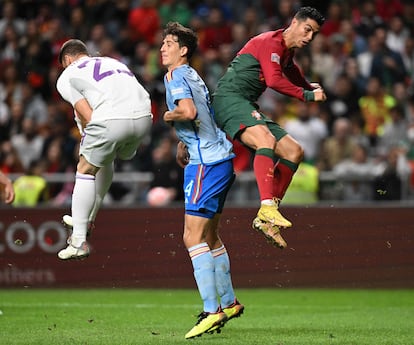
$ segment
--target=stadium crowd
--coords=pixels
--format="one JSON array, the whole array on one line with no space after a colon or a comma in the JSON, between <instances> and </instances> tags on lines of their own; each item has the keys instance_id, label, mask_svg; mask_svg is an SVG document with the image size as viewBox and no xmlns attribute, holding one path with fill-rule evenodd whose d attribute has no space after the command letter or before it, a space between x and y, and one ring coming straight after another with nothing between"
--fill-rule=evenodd
<instances>
[{"instance_id":1,"label":"stadium crowd","mask_svg":"<svg viewBox=\"0 0 414 345\"><path fill-rule=\"evenodd\" d=\"M414 2L406 0L325 1L322 9L319 2L288 0L215 1L145 0L23 0L11 1L0 1L0 170L7 174L22 174L15 182L16 194L15 205L35 205L41 202L67 206L73 189L72 183L48 184L42 173L75 172L80 134L75 124L71 106L60 98L55 87L61 68L57 60L60 47L68 38L78 38L86 42L91 53L117 58L127 64L151 95L154 122L152 134L131 162L116 164L116 171L154 172L154 179L151 185L172 188L176 199L182 199L182 171L175 162L175 138L170 128L160 119L166 108L163 80L164 72L159 53L164 25L170 21L177 21L196 30L199 38L199 48L191 63L206 82L211 92L230 61L249 38L260 33L286 26L299 6L313 5L326 15L326 22L312 44L297 54L296 58L309 80L322 84L329 99L323 103L303 103L268 90L259 101L262 111L282 125L305 148L305 161L301 166L296 186L292 182L292 187L317 192L319 175L324 172L348 182L341 184L340 198L347 200L398 200L404 197L404 187L413 192L414 148ZM237 173L251 170L251 156L249 151L235 142L235 169ZM128 185L115 183L109 192L113 199L120 200L128 195ZM338 197L333 190L319 197L331 198ZM368 178L370 183L357 183ZM24 189L33 188L30 193Z\"/></svg>"}]
</instances>

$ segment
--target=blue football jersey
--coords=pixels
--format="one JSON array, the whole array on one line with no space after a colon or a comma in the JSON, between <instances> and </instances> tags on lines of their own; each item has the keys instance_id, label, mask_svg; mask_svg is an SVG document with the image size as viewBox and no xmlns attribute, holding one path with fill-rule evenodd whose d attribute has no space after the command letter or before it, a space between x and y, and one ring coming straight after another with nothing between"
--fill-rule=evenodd
<instances>
[{"instance_id":1,"label":"blue football jersey","mask_svg":"<svg viewBox=\"0 0 414 345\"><path fill-rule=\"evenodd\" d=\"M174 126L178 138L187 145L190 156L190 160L189 164L202 164L209 165L233 158L234 156L232 144L226 137L225 133L217 127L213 116L213 111L211 107L209 91L204 82L193 68L186 64L180 66L172 71L169 81L166 74L164 78L164 82L166 90L166 102L169 110L173 110L181 99L191 98L196 106L197 112L196 118L192 121L175 121Z\"/></svg>"}]
</instances>

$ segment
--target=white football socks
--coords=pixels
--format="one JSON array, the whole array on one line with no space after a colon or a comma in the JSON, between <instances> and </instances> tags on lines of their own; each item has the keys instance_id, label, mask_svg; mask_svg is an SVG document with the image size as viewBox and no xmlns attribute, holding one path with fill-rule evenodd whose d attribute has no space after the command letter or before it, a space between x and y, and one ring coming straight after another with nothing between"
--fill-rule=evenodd
<instances>
[{"instance_id":1,"label":"white football socks","mask_svg":"<svg viewBox=\"0 0 414 345\"><path fill-rule=\"evenodd\" d=\"M95 221L97 214L110 187L113 179L113 169L114 171L113 162L99 169L96 175L95 181L96 195L95 202L91 212L89 216L89 221L93 223Z\"/></svg>"},{"instance_id":2,"label":"white football socks","mask_svg":"<svg viewBox=\"0 0 414 345\"><path fill-rule=\"evenodd\" d=\"M71 238L71 244L76 247L80 247L82 243L86 240L87 227L90 214L94 206L96 197L95 180L95 175L83 174L77 172L72 198L72 210L73 232Z\"/></svg>"}]
</instances>

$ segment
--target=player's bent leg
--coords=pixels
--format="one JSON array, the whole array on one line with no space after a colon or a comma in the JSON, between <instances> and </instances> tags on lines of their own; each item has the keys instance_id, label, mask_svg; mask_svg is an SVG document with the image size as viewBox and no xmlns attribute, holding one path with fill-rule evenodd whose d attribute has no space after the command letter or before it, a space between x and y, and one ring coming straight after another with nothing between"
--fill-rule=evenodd
<instances>
[{"instance_id":1,"label":"player's bent leg","mask_svg":"<svg viewBox=\"0 0 414 345\"><path fill-rule=\"evenodd\" d=\"M255 230L263 234L269 242L270 243L281 249L283 249L287 247L287 243L286 242L281 235L280 230L278 227L267 222L262 221L259 217L256 217L253 221L252 226Z\"/></svg>"}]
</instances>

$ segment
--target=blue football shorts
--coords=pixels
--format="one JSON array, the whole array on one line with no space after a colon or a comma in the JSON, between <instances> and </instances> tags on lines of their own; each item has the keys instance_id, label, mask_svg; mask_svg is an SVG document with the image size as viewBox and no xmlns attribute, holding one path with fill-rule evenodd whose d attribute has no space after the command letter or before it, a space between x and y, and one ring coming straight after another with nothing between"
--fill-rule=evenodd
<instances>
[{"instance_id":1,"label":"blue football shorts","mask_svg":"<svg viewBox=\"0 0 414 345\"><path fill-rule=\"evenodd\" d=\"M229 190L234 181L235 177L232 159L212 165L194 164L186 166L184 173L184 185L185 207L185 213L191 215L212 219L218 213L222 213L226 197Z\"/></svg>"}]
</instances>

